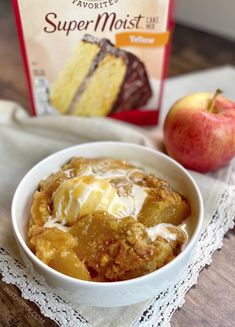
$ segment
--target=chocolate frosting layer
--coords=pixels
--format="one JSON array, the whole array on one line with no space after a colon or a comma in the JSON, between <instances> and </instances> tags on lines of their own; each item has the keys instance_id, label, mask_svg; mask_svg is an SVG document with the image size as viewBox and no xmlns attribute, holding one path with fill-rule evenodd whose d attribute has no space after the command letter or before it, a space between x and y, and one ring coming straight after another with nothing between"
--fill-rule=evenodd
<instances>
[{"instance_id":1,"label":"chocolate frosting layer","mask_svg":"<svg viewBox=\"0 0 235 327\"><path fill-rule=\"evenodd\" d=\"M137 109L147 104L148 100L152 97L152 90L150 85L148 76L144 65L136 56L128 52L124 52L126 58L125 58L127 65L127 71L120 91L116 101L113 106L112 112L114 113L127 111L133 109Z\"/></svg>"}]
</instances>

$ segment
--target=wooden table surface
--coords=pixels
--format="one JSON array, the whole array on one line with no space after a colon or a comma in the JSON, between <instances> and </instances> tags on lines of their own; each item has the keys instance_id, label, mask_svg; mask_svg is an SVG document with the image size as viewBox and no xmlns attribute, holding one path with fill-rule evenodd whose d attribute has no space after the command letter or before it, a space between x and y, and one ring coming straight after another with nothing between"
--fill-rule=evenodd
<instances>
[{"instance_id":1,"label":"wooden table surface","mask_svg":"<svg viewBox=\"0 0 235 327\"><path fill-rule=\"evenodd\" d=\"M235 242L234 231L231 231L225 236L223 249L216 252L213 257L213 265L202 271L198 280L198 285L190 290L187 295L185 305L175 313L172 319L172 327L186 327L190 326L195 327L235 327L235 321ZM213 67L225 64L231 64L235 65L235 43L221 38L181 26L176 26L174 38L173 48L169 70L169 76L173 76L199 70ZM0 98L12 100L16 101L26 108L29 108L28 93L23 70L16 29L11 7L10 1L6 0L1 0L0 7ZM5 284L0 277L0 327L57 326L57 324L48 319L43 317L36 305L28 301L23 300L20 296L20 291L14 286Z\"/></svg>"}]
</instances>

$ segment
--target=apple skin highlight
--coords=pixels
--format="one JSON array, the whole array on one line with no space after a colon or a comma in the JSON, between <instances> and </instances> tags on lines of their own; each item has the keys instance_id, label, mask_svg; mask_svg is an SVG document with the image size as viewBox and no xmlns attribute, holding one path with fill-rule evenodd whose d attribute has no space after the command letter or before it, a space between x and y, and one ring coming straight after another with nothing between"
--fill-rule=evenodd
<instances>
[{"instance_id":1,"label":"apple skin highlight","mask_svg":"<svg viewBox=\"0 0 235 327\"><path fill-rule=\"evenodd\" d=\"M208 106L214 94L206 93L197 93L183 98L176 102L171 108L166 118L164 125L164 141L167 153L185 167L189 169L204 173L215 170L222 166L226 165L235 155L235 103L221 96L216 97L212 112L208 110Z\"/></svg>"}]
</instances>

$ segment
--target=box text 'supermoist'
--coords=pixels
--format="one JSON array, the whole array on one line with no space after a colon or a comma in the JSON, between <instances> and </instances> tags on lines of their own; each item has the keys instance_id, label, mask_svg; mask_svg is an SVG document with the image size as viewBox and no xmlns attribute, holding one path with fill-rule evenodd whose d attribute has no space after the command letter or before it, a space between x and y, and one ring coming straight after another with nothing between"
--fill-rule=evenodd
<instances>
[{"instance_id":1,"label":"box text 'supermoist'","mask_svg":"<svg viewBox=\"0 0 235 327\"><path fill-rule=\"evenodd\" d=\"M138 0L138 2L130 0L87 1L69 0L44 0L38 1L14 0L15 11L26 71L28 79L32 105L32 110L35 115L58 114L66 114L80 116L107 116L142 125L149 125L157 123L162 94L162 86L167 64L167 52L172 24L172 4L170 0Z\"/></svg>"}]
</instances>

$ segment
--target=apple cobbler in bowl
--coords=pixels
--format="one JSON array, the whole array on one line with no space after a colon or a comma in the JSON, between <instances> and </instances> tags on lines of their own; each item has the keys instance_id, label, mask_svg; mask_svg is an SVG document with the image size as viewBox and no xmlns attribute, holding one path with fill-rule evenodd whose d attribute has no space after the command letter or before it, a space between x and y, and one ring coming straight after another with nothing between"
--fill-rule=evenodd
<instances>
[{"instance_id":1,"label":"apple cobbler in bowl","mask_svg":"<svg viewBox=\"0 0 235 327\"><path fill-rule=\"evenodd\" d=\"M190 215L191 209L187 199L172 188L168 182L127 161L110 158L96 158L74 157L60 168L61 169L41 181L37 190L34 195L31 210L31 214L27 232L29 248L42 262L61 273L82 280L100 282L112 282L128 280L148 274L162 267L171 261L182 251L188 240L188 236L185 222Z\"/></svg>"},{"instance_id":2,"label":"apple cobbler in bowl","mask_svg":"<svg viewBox=\"0 0 235 327\"><path fill-rule=\"evenodd\" d=\"M22 259L27 267L50 286L56 294L68 301L96 307L117 307L142 302L165 290L184 273L187 268L201 230L203 218L203 204L200 192L193 178L181 165L162 153L142 146L119 142L96 142L77 145L55 153L41 161L28 172L17 187L12 204L12 225Z\"/></svg>"}]
</instances>

